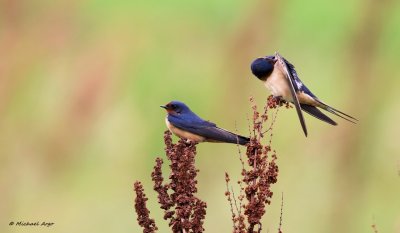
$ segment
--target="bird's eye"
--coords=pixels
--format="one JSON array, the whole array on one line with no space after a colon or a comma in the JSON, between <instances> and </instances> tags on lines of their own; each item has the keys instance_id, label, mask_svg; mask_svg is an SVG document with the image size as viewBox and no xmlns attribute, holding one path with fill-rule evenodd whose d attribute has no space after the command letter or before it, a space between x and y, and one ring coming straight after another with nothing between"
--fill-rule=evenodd
<instances>
[{"instance_id":1,"label":"bird's eye","mask_svg":"<svg viewBox=\"0 0 400 233\"><path fill-rule=\"evenodd\" d=\"M174 104L170 104L172 105L170 106L172 109L176 109L178 107Z\"/></svg>"}]
</instances>

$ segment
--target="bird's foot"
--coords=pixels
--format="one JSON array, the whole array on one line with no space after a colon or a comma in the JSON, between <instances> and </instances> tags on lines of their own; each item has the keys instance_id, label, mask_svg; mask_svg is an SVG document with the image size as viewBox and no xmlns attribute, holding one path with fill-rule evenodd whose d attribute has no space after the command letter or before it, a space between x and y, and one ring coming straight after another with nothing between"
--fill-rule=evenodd
<instances>
[{"instance_id":1,"label":"bird's foot","mask_svg":"<svg viewBox=\"0 0 400 233\"><path fill-rule=\"evenodd\" d=\"M192 146L193 144L193 146L197 144L198 143L189 139L185 139L184 142L187 146Z\"/></svg>"}]
</instances>

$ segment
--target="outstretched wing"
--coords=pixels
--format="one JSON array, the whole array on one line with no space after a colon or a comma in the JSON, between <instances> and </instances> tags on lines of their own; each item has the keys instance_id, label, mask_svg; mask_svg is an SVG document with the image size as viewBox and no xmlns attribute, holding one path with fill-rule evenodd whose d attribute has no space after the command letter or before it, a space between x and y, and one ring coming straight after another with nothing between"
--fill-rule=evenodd
<instances>
[{"instance_id":1,"label":"outstretched wing","mask_svg":"<svg viewBox=\"0 0 400 233\"><path fill-rule=\"evenodd\" d=\"M286 60L277 53L275 53L275 55L278 60L277 60L283 69L288 80L290 85L290 91L292 96L293 102L295 106L300 122L305 135L306 137L307 135L307 130L303 114L302 113L300 104L297 96L296 93L299 89L302 86L297 86L302 84L301 81L298 84L297 81L298 80L297 74L294 70L294 67L290 63L286 63ZM293 68L288 67L290 66L293 67Z\"/></svg>"}]
</instances>

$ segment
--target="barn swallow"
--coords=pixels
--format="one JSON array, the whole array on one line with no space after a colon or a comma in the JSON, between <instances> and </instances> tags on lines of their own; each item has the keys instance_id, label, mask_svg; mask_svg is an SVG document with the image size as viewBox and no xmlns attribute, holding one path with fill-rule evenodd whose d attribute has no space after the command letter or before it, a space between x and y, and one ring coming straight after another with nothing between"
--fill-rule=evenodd
<instances>
[{"instance_id":1,"label":"barn swallow","mask_svg":"<svg viewBox=\"0 0 400 233\"><path fill-rule=\"evenodd\" d=\"M307 136L307 130L304 118L302 112L302 110L311 115L323 121L332 125L337 125L337 123L320 111L317 107L325 110L350 122L354 123L358 120L326 104L317 98L303 83L299 78L292 64L276 52L274 56L268 56L255 59L252 63L251 66L252 73L259 79L264 82L264 84L274 97L281 98L294 104L305 136Z\"/></svg>"},{"instance_id":2,"label":"barn swallow","mask_svg":"<svg viewBox=\"0 0 400 233\"><path fill-rule=\"evenodd\" d=\"M188 106L181 102L177 101L173 101L163 106L159 106L167 110L166 123L169 130L177 136L197 143L200 142L221 142L238 144L243 145L247 144L249 142L249 138L235 134L224 129L217 127L214 123L204 120L191 111Z\"/></svg>"}]
</instances>

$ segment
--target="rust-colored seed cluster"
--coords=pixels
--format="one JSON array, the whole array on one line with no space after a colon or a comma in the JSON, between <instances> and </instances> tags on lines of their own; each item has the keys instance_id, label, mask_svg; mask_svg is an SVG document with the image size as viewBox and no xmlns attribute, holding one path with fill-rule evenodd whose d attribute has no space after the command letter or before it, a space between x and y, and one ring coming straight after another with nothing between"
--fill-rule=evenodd
<instances>
[{"instance_id":1,"label":"rust-colored seed cluster","mask_svg":"<svg viewBox=\"0 0 400 233\"><path fill-rule=\"evenodd\" d=\"M203 224L206 213L206 203L201 200L194 195L197 191L196 187L197 183L196 177L198 171L195 167L196 144L192 143L188 143L182 139L175 144L172 143L171 132L165 131L164 135L165 149L166 155L170 163L170 173L169 178L170 182L164 183L164 178L162 172L163 159L157 158L151 177L154 182L154 189L158 194L158 201L165 212L164 219L170 221L169 225L174 233L199 233L204 231ZM143 233L155 232L157 229L154 220L149 218L149 211L146 206L146 199L142 186L140 182L135 182L135 189L136 194L135 205L135 209L138 215L138 219L139 225L143 227Z\"/></svg>"},{"instance_id":2,"label":"rust-colored seed cluster","mask_svg":"<svg viewBox=\"0 0 400 233\"><path fill-rule=\"evenodd\" d=\"M139 225L143 227L143 232L146 233L151 233L156 232L157 228L154 219L151 219L149 216L150 211L148 209L146 205L146 202L148 199L145 194L144 191L142 184L140 182L136 181L134 184L134 190L136 194L135 203L135 209L138 216L137 220L138 220Z\"/></svg>"},{"instance_id":3,"label":"rust-colored seed cluster","mask_svg":"<svg viewBox=\"0 0 400 233\"><path fill-rule=\"evenodd\" d=\"M281 98L277 97L272 97L274 96L270 95L267 100L267 107L270 109L274 109L278 107L285 106L287 108L291 108L291 105L287 102Z\"/></svg>"},{"instance_id":4,"label":"rust-colored seed cluster","mask_svg":"<svg viewBox=\"0 0 400 233\"><path fill-rule=\"evenodd\" d=\"M163 184L164 179L162 175L161 168L163 161L159 158L156 159L156 164L152 176L154 183L154 189L158 194L158 198L161 208L165 210L164 219L169 219L173 232L204 232L203 223L206 212L206 203L202 201L194 195L197 191L196 185L197 183L196 176L198 171L195 167L196 144L192 143L187 143L181 139L178 143L174 144L172 143L171 134L168 130L164 134L164 139L166 147L165 150L167 157L171 161L170 168L171 172L169 177L170 181L169 183ZM170 189L171 194L167 193Z\"/></svg>"},{"instance_id":5,"label":"rust-colored seed cluster","mask_svg":"<svg viewBox=\"0 0 400 233\"><path fill-rule=\"evenodd\" d=\"M264 113L259 112L253 98L249 98L252 104L253 114L252 124L253 126L253 134L247 148L246 153L248 168L245 168L244 161L240 158L243 167L242 172L242 180L238 182L241 189L238 198L240 208L236 207L236 212L232 201L236 204L234 193L229 191L229 174L224 175L227 186L226 195L231 206L233 225L233 232L238 233L246 233L261 232L261 219L265 212L266 205L270 203L273 193L270 186L278 181L277 180L279 170L276 161L277 159L276 152L270 148L271 138L266 146L262 142L265 133L272 129L276 116L270 123L268 130L264 131L264 125L268 119L268 110L273 109L284 105L289 106L286 102L270 96L264 108ZM247 203L242 203L245 197ZM247 224L244 222L247 218ZM272 133L269 135L272 137Z\"/></svg>"}]
</instances>

